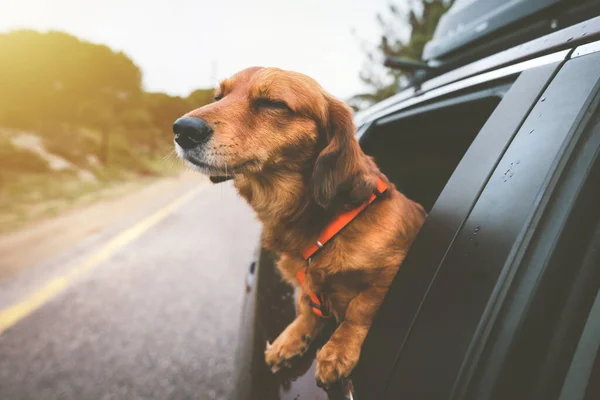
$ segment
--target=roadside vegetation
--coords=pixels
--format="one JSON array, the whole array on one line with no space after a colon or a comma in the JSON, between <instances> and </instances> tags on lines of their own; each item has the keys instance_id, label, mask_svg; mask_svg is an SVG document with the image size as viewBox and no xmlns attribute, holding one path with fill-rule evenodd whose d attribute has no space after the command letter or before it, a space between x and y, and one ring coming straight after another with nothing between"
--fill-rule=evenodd
<instances>
[{"instance_id":1,"label":"roadside vegetation","mask_svg":"<svg viewBox=\"0 0 600 400\"><path fill-rule=\"evenodd\" d=\"M437 25L442 15L447 12L455 0L406 0L391 2L387 9L376 15L376 18L381 30L381 35L378 41L374 44L369 40L358 39L362 49L366 56L360 74L360 78L365 85L367 90L352 97L348 102L355 110L364 109L395 94L401 87L407 84L411 76L409 72L390 69L382 65L386 56L416 61L422 61L422 55L425 44L432 38Z\"/></svg>"},{"instance_id":2,"label":"roadside vegetation","mask_svg":"<svg viewBox=\"0 0 600 400\"><path fill-rule=\"evenodd\" d=\"M20 30L0 35L0 153L0 232L14 230L29 221L57 213L77 201L102 196L104 189L126 182L144 182L169 174L178 173L179 163L172 157L171 123L183 113L212 101L213 88L195 90L187 97L176 97L161 93L151 93L143 91L141 71L130 58L105 46L84 41L65 33L53 31L44 33L28 30Z\"/></svg>"}]
</instances>

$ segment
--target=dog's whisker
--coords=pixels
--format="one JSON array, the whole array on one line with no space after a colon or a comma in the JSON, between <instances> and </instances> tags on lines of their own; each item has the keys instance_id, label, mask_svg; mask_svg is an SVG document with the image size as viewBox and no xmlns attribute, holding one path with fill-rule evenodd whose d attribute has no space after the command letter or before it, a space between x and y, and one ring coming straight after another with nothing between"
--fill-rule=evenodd
<instances>
[{"instance_id":1,"label":"dog's whisker","mask_svg":"<svg viewBox=\"0 0 600 400\"><path fill-rule=\"evenodd\" d=\"M221 185L221 190L220 188L221 194L221 198L223 201L224 196L224 192L223 185ZM225 171L225 176L227 176L227 163L228 162L224 161Z\"/></svg>"},{"instance_id":2,"label":"dog's whisker","mask_svg":"<svg viewBox=\"0 0 600 400\"><path fill-rule=\"evenodd\" d=\"M167 165L170 169L175 168L176 164L180 164L181 165L182 160L179 158L174 150L172 150L162 157L161 158L159 162L162 164Z\"/></svg>"},{"instance_id":3,"label":"dog's whisker","mask_svg":"<svg viewBox=\"0 0 600 400\"><path fill-rule=\"evenodd\" d=\"M176 155L174 150L169 151L167 154L162 157L161 156L160 162L163 163L172 160L174 155Z\"/></svg>"}]
</instances>

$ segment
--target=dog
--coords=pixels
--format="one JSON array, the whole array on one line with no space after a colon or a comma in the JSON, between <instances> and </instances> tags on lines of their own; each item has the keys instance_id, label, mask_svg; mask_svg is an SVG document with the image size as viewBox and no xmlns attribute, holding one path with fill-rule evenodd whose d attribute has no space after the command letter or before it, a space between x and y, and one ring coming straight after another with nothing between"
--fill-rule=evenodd
<instances>
[{"instance_id":1,"label":"dog","mask_svg":"<svg viewBox=\"0 0 600 400\"><path fill-rule=\"evenodd\" d=\"M340 379L348 377L359 360L362 344L389 286L426 217L423 207L400 193L378 168L374 160L363 152L355 136L352 110L327 92L313 79L303 74L274 68L253 67L241 71L222 82L216 93L215 102L192 111L175 121L174 126L176 152L186 162L216 182L231 179L238 192L254 210L263 227L263 247L278 255L277 267L283 279L302 292L297 301L297 316L273 342L266 345L265 360L274 372L305 352L320 332L328 318L335 318L337 328L317 354L316 378L319 385L328 387Z\"/></svg>"}]
</instances>

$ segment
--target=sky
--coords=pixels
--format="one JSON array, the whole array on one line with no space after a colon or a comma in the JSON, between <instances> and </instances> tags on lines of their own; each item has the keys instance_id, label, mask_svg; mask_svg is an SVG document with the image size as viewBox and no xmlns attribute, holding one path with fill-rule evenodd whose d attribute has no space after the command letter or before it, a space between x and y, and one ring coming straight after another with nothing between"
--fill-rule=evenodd
<instances>
[{"instance_id":1,"label":"sky","mask_svg":"<svg viewBox=\"0 0 600 400\"><path fill-rule=\"evenodd\" d=\"M359 41L352 33L353 28L360 38L376 43L381 34L375 14L386 10L390 0L278 0L31 0L0 0L0 33L23 27L43 31L52 29L63 31L92 42L105 44L114 49L124 51L142 70L145 90L185 96L197 88L214 87L216 82L244 68L257 65L277 67L301 72L311 76L335 96L345 99L365 89L359 79L359 72L365 60Z\"/></svg>"}]
</instances>

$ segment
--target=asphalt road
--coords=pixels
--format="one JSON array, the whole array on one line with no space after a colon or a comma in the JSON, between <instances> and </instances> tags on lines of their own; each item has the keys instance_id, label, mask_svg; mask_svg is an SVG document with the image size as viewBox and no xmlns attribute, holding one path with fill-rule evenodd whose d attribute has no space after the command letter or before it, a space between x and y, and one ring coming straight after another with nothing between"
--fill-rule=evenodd
<instances>
[{"instance_id":1,"label":"asphalt road","mask_svg":"<svg viewBox=\"0 0 600 400\"><path fill-rule=\"evenodd\" d=\"M233 359L244 291L244 279L258 239L259 227L251 211L235 193L230 183L203 188L188 201L145 230L134 240L117 247L107 258L74 278L70 275L68 287L0 334L0 400L177 399L228 399L233 379ZM164 206L157 201L150 206L140 206L140 215L111 225L63 254L0 285L0 309L25 297L49 279L65 276L73 265L85 263L91 254L116 235ZM178 196L195 188L190 184Z\"/></svg>"}]
</instances>

